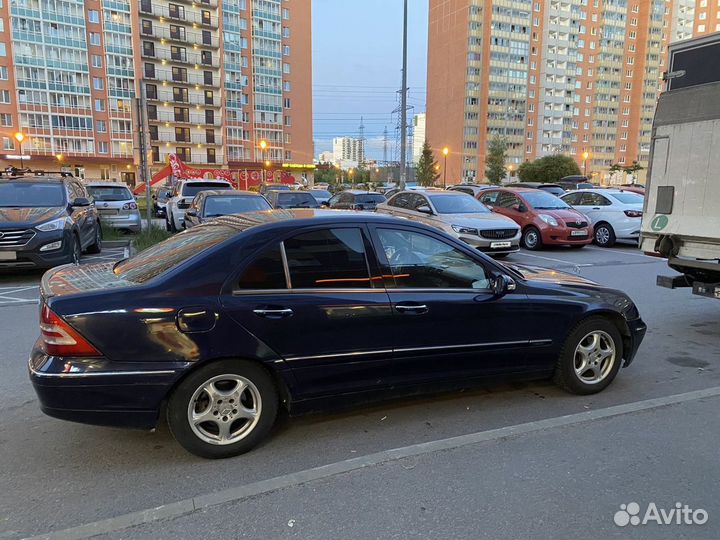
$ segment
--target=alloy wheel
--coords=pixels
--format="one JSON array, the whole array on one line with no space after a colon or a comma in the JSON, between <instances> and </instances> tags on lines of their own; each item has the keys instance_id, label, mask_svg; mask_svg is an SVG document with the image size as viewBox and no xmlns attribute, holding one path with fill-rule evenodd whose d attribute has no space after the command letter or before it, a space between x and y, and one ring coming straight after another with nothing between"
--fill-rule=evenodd
<instances>
[{"instance_id":1,"label":"alloy wheel","mask_svg":"<svg viewBox=\"0 0 720 540\"><path fill-rule=\"evenodd\" d=\"M599 245L604 245L608 243L610 239L610 231L604 226L600 226L595 232L595 236L596 240Z\"/></svg>"},{"instance_id":2,"label":"alloy wheel","mask_svg":"<svg viewBox=\"0 0 720 540\"><path fill-rule=\"evenodd\" d=\"M611 336L603 330L596 330L589 333L582 338L575 349L574 360L574 365L575 373L579 380L587 384L596 384L602 382L612 370L616 360L616 349L615 344Z\"/></svg>"}]
</instances>

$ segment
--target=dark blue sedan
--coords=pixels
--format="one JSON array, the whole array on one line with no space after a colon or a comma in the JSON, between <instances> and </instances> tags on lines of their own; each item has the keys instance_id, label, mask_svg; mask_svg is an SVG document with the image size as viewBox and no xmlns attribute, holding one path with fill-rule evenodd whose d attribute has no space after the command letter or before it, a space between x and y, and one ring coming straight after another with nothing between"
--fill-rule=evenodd
<instances>
[{"instance_id":1,"label":"dark blue sedan","mask_svg":"<svg viewBox=\"0 0 720 540\"><path fill-rule=\"evenodd\" d=\"M462 386L482 380L553 378L563 389L580 394L596 393L609 385L621 367L630 364L647 330L634 304L626 295L575 276L547 270L500 264L434 228L388 216L320 210L279 210L221 218L191 229L117 264L61 267L44 274L41 290L41 335L29 360L30 375L44 412L57 418L94 424L146 428L156 427L163 404L173 436L190 452L211 459L248 452L268 434L281 406L293 415L351 401Z\"/></svg>"}]
</instances>

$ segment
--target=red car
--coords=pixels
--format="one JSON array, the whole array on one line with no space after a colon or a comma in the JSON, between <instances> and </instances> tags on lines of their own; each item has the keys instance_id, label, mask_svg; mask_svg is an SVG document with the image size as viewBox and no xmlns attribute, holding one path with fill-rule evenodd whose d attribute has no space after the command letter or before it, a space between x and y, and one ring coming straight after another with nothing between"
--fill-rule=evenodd
<instances>
[{"instance_id":1,"label":"red car","mask_svg":"<svg viewBox=\"0 0 720 540\"><path fill-rule=\"evenodd\" d=\"M522 228L522 245L529 250L539 250L545 245L567 245L580 248L593 242L593 228L588 217L574 209L557 197L543 190L528 188L498 188L486 190L478 194L478 199L493 211L513 219Z\"/></svg>"}]
</instances>

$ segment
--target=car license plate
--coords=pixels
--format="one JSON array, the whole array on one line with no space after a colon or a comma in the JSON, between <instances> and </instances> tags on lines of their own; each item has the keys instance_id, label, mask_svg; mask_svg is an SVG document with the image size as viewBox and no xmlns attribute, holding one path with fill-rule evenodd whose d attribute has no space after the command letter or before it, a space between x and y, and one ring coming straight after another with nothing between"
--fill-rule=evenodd
<instances>
[{"instance_id":1,"label":"car license plate","mask_svg":"<svg viewBox=\"0 0 720 540\"><path fill-rule=\"evenodd\" d=\"M12 261L17 259L17 257L16 252L12 251L0 251L0 261Z\"/></svg>"},{"instance_id":2,"label":"car license plate","mask_svg":"<svg viewBox=\"0 0 720 540\"><path fill-rule=\"evenodd\" d=\"M100 209L98 210L101 215L116 215L118 212L118 210L116 209Z\"/></svg>"},{"instance_id":3,"label":"car license plate","mask_svg":"<svg viewBox=\"0 0 720 540\"><path fill-rule=\"evenodd\" d=\"M505 242L491 242L490 247L493 248L507 248L511 247L511 242L507 241Z\"/></svg>"},{"instance_id":4,"label":"car license plate","mask_svg":"<svg viewBox=\"0 0 720 540\"><path fill-rule=\"evenodd\" d=\"M588 234L587 230L586 229L583 229L579 230L575 230L571 231L571 236L587 236Z\"/></svg>"}]
</instances>

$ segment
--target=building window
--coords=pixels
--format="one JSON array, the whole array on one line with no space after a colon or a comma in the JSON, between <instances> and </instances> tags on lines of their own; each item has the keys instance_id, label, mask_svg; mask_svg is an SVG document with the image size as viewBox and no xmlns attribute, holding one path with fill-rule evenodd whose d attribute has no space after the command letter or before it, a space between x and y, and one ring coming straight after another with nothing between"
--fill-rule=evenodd
<instances>
[{"instance_id":1,"label":"building window","mask_svg":"<svg viewBox=\"0 0 720 540\"><path fill-rule=\"evenodd\" d=\"M191 142L190 135L190 128L176 127L175 130L175 142Z\"/></svg>"},{"instance_id":2,"label":"building window","mask_svg":"<svg viewBox=\"0 0 720 540\"><path fill-rule=\"evenodd\" d=\"M290 109L291 107L291 102L290 98L284 98L284 108L286 109Z\"/></svg>"},{"instance_id":3,"label":"building window","mask_svg":"<svg viewBox=\"0 0 720 540\"><path fill-rule=\"evenodd\" d=\"M105 120L97 120L96 123L96 128L97 132L103 132L101 133L107 132L107 125Z\"/></svg>"},{"instance_id":4,"label":"building window","mask_svg":"<svg viewBox=\"0 0 720 540\"><path fill-rule=\"evenodd\" d=\"M186 31L184 27L170 24L170 37L175 40L182 41L186 41Z\"/></svg>"},{"instance_id":5,"label":"building window","mask_svg":"<svg viewBox=\"0 0 720 540\"><path fill-rule=\"evenodd\" d=\"M173 66L172 69L172 80L176 82L187 82L187 69Z\"/></svg>"},{"instance_id":6,"label":"building window","mask_svg":"<svg viewBox=\"0 0 720 540\"><path fill-rule=\"evenodd\" d=\"M212 65L212 53L209 51L202 51L201 54L201 60L202 64L208 65Z\"/></svg>"},{"instance_id":7,"label":"building window","mask_svg":"<svg viewBox=\"0 0 720 540\"><path fill-rule=\"evenodd\" d=\"M6 150L15 150L15 148L14 141L8 137L3 137L3 149Z\"/></svg>"},{"instance_id":8,"label":"building window","mask_svg":"<svg viewBox=\"0 0 720 540\"><path fill-rule=\"evenodd\" d=\"M105 110L105 101L102 99L95 99L95 111L98 112L104 112Z\"/></svg>"},{"instance_id":9,"label":"building window","mask_svg":"<svg viewBox=\"0 0 720 540\"><path fill-rule=\"evenodd\" d=\"M6 44L4 43L0 43L0 57L4 57L7 55L6 50Z\"/></svg>"},{"instance_id":10,"label":"building window","mask_svg":"<svg viewBox=\"0 0 720 540\"><path fill-rule=\"evenodd\" d=\"M206 137L206 143L210 144L214 144L215 142L215 133L214 129L206 129L205 133Z\"/></svg>"},{"instance_id":11,"label":"building window","mask_svg":"<svg viewBox=\"0 0 720 540\"><path fill-rule=\"evenodd\" d=\"M151 57L155 57L155 47L153 42L145 41L143 43L143 55L146 56Z\"/></svg>"},{"instance_id":12,"label":"building window","mask_svg":"<svg viewBox=\"0 0 720 540\"><path fill-rule=\"evenodd\" d=\"M102 56L98 55L92 55L92 67L97 68L102 68Z\"/></svg>"},{"instance_id":13,"label":"building window","mask_svg":"<svg viewBox=\"0 0 720 540\"><path fill-rule=\"evenodd\" d=\"M288 115L284 116L284 125L288 127L292 126L291 116L286 116Z\"/></svg>"},{"instance_id":14,"label":"building window","mask_svg":"<svg viewBox=\"0 0 720 540\"><path fill-rule=\"evenodd\" d=\"M174 118L176 122L189 122L189 108L175 107L174 110Z\"/></svg>"},{"instance_id":15,"label":"building window","mask_svg":"<svg viewBox=\"0 0 720 540\"><path fill-rule=\"evenodd\" d=\"M187 147L176 147L176 153L179 158L183 161L186 162L191 162L191 148Z\"/></svg>"},{"instance_id":16,"label":"building window","mask_svg":"<svg viewBox=\"0 0 720 540\"><path fill-rule=\"evenodd\" d=\"M211 16L210 11L204 10L201 11L201 16L202 24L209 25L211 24Z\"/></svg>"},{"instance_id":17,"label":"building window","mask_svg":"<svg viewBox=\"0 0 720 540\"><path fill-rule=\"evenodd\" d=\"M290 47L289 45L285 45L284 47L283 45L283 55L285 56L289 56L290 54Z\"/></svg>"},{"instance_id":18,"label":"building window","mask_svg":"<svg viewBox=\"0 0 720 540\"><path fill-rule=\"evenodd\" d=\"M187 88L175 87L173 89L173 101L178 102L189 102L189 93Z\"/></svg>"},{"instance_id":19,"label":"building window","mask_svg":"<svg viewBox=\"0 0 720 540\"><path fill-rule=\"evenodd\" d=\"M145 63L144 68L145 78L150 79L154 79L156 78L155 73L155 68L154 64L150 63Z\"/></svg>"},{"instance_id":20,"label":"building window","mask_svg":"<svg viewBox=\"0 0 720 540\"><path fill-rule=\"evenodd\" d=\"M284 81L283 86L283 91L288 92L292 91L291 90L291 85L290 81Z\"/></svg>"},{"instance_id":21,"label":"building window","mask_svg":"<svg viewBox=\"0 0 720 540\"><path fill-rule=\"evenodd\" d=\"M286 74L290 74L290 64L286 63L283 63L283 73Z\"/></svg>"},{"instance_id":22,"label":"building window","mask_svg":"<svg viewBox=\"0 0 720 540\"><path fill-rule=\"evenodd\" d=\"M96 90L103 90L104 88L104 82L102 78L98 77L93 77L93 88Z\"/></svg>"},{"instance_id":23,"label":"building window","mask_svg":"<svg viewBox=\"0 0 720 540\"><path fill-rule=\"evenodd\" d=\"M9 127L13 125L13 119L11 114L7 113L2 113L4 114L0 114L0 126L7 127Z\"/></svg>"},{"instance_id":24,"label":"building window","mask_svg":"<svg viewBox=\"0 0 720 540\"><path fill-rule=\"evenodd\" d=\"M214 111L212 110L206 110L205 113L205 123L208 124L214 124Z\"/></svg>"},{"instance_id":25,"label":"building window","mask_svg":"<svg viewBox=\"0 0 720 540\"><path fill-rule=\"evenodd\" d=\"M151 149L152 158L151 158L153 162L159 162L160 160L160 156L159 147L157 146L152 146Z\"/></svg>"},{"instance_id":26,"label":"building window","mask_svg":"<svg viewBox=\"0 0 720 540\"><path fill-rule=\"evenodd\" d=\"M148 20L142 20L141 22L142 34L147 35L152 35L153 33L153 28L152 21Z\"/></svg>"},{"instance_id":27,"label":"building window","mask_svg":"<svg viewBox=\"0 0 720 540\"><path fill-rule=\"evenodd\" d=\"M283 38L289 38L290 36L290 28L288 27L283 27Z\"/></svg>"},{"instance_id":28,"label":"building window","mask_svg":"<svg viewBox=\"0 0 720 540\"><path fill-rule=\"evenodd\" d=\"M99 12L96 10L89 10L88 13L88 21L91 23L99 23L100 21Z\"/></svg>"},{"instance_id":29,"label":"building window","mask_svg":"<svg viewBox=\"0 0 720 540\"><path fill-rule=\"evenodd\" d=\"M204 45L211 45L212 43L212 37L211 32L207 30L203 30L202 33L202 41Z\"/></svg>"},{"instance_id":30,"label":"building window","mask_svg":"<svg viewBox=\"0 0 720 540\"><path fill-rule=\"evenodd\" d=\"M155 105L148 105L147 108L147 115L149 120L157 120L158 116L157 115L157 106Z\"/></svg>"},{"instance_id":31,"label":"building window","mask_svg":"<svg viewBox=\"0 0 720 540\"><path fill-rule=\"evenodd\" d=\"M90 44L96 46L102 45L101 44L101 38L99 33L91 32L90 35Z\"/></svg>"},{"instance_id":32,"label":"building window","mask_svg":"<svg viewBox=\"0 0 720 540\"><path fill-rule=\"evenodd\" d=\"M107 141L99 141L98 144L98 150L100 154L108 154L109 152L109 145Z\"/></svg>"},{"instance_id":33,"label":"building window","mask_svg":"<svg viewBox=\"0 0 720 540\"><path fill-rule=\"evenodd\" d=\"M0 80L8 80L8 68L5 66L0 66Z\"/></svg>"},{"instance_id":34,"label":"building window","mask_svg":"<svg viewBox=\"0 0 720 540\"><path fill-rule=\"evenodd\" d=\"M154 84L146 84L146 97L149 99L157 99L158 94L157 93L157 86Z\"/></svg>"},{"instance_id":35,"label":"building window","mask_svg":"<svg viewBox=\"0 0 720 540\"><path fill-rule=\"evenodd\" d=\"M171 18L180 19L185 19L185 11L184 7L179 5L170 3L168 6L168 13Z\"/></svg>"},{"instance_id":36,"label":"building window","mask_svg":"<svg viewBox=\"0 0 720 540\"><path fill-rule=\"evenodd\" d=\"M159 133L158 126L156 125L150 125L148 129L149 133L150 140L159 140Z\"/></svg>"},{"instance_id":37,"label":"building window","mask_svg":"<svg viewBox=\"0 0 720 540\"><path fill-rule=\"evenodd\" d=\"M213 85L213 75L212 71L205 71L203 72L204 76L204 84L209 85Z\"/></svg>"},{"instance_id":38,"label":"building window","mask_svg":"<svg viewBox=\"0 0 720 540\"><path fill-rule=\"evenodd\" d=\"M206 151L207 163L216 163L216 150L213 148L207 148Z\"/></svg>"},{"instance_id":39,"label":"building window","mask_svg":"<svg viewBox=\"0 0 720 540\"><path fill-rule=\"evenodd\" d=\"M214 95L213 91L209 90L206 90L204 94L205 96L205 104L208 105L213 105L214 103Z\"/></svg>"},{"instance_id":40,"label":"building window","mask_svg":"<svg viewBox=\"0 0 720 540\"><path fill-rule=\"evenodd\" d=\"M171 59L178 61L186 62L187 60L186 48L177 46L171 46Z\"/></svg>"}]
</instances>

